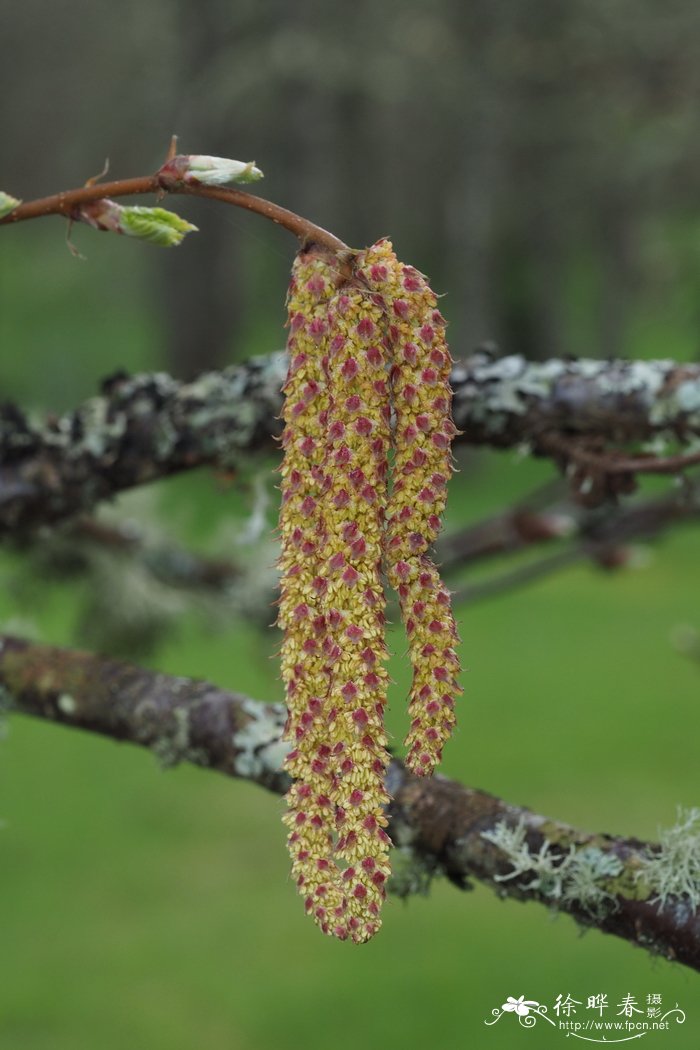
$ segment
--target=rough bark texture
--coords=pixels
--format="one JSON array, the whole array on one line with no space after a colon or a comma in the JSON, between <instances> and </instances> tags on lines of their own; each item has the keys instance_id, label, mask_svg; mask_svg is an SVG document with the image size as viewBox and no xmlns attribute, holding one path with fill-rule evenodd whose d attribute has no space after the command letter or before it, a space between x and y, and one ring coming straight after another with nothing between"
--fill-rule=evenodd
<instances>
[{"instance_id":1,"label":"rough bark texture","mask_svg":"<svg viewBox=\"0 0 700 1050\"><path fill-rule=\"evenodd\" d=\"M105 381L101 394L65 416L35 423L13 406L0 407L0 536L62 520L126 489L203 464L231 465L239 454L268 447L280 430L281 387L286 373L286 355L277 353L182 383L162 373L135 376L117 375ZM554 433L619 443L642 441L658 435L687 442L700 437L700 366L668 362L603 362L594 360L530 362L517 355L495 359L481 352L455 366L452 375L454 417L465 443L502 448L528 444L534 452L548 454L546 438Z\"/></svg>"},{"instance_id":2,"label":"rough bark texture","mask_svg":"<svg viewBox=\"0 0 700 1050\"><path fill-rule=\"evenodd\" d=\"M416 779L395 759L388 772L390 832L397 850L393 890L400 895L423 889L432 875L444 874L459 887L468 890L471 877L483 881L501 895L540 902L571 914L578 922L611 933L672 960L700 970L700 915L686 896L670 897L663 906L653 900L653 888L644 880L645 859L659 850L640 841L603 834L588 834L442 777ZM286 715L283 705L260 703L201 681L168 676L90 654L40 645L5 636L0 637L0 698L17 711L149 747L168 765L185 760L232 776L250 779L278 793L289 783L281 768L286 746L280 739Z\"/></svg>"},{"instance_id":3,"label":"rough bark texture","mask_svg":"<svg viewBox=\"0 0 700 1050\"><path fill-rule=\"evenodd\" d=\"M271 446L271 435L280 432L276 417L279 411L286 356L280 353L219 372L205 373L192 383L181 383L162 373L134 376L118 374L105 380L100 394L63 417L36 424L12 406L0 407L0 536L59 521L121 491L204 464L230 467L239 453Z\"/></svg>"},{"instance_id":4,"label":"rough bark texture","mask_svg":"<svg viewBox=\"0 0 700 1050\"><path fill-rule=\"evenodd\" d=\"M700 434L700 365L678 365L671 361L645 361L551 360L533 363L518 354L494 359L478 352L466 362L455 364L452 376L455 422L470 443L508 447L524 442L536 443L539 436L551 431L594 437L616 443L644 440L661 433L686 441Z\"/></svg>"}]
</instances>

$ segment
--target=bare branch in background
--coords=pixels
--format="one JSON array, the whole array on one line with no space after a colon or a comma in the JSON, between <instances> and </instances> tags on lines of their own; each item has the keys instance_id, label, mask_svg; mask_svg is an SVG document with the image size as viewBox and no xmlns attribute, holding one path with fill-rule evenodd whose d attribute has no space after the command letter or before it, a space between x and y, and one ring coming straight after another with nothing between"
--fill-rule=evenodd
<instances>
[{"instance_id":1,"label":"bare branch in background","mask_svg":"<svg viewBox=\"0 0 700 1050\"><path fill-rule=\"evenodd\" d=\"M183 612L190 610L204 617L209 627L222 627L240 615L266 626L278 587L272 538L262 545L260 541L270 530L258 496L251 519L213 542L215 548L230 550L232 542L241 548L241 557L218 557L190 551L155 525L143 525L144 507L125 516L79 517L54 530L40 530L17 538L16 549L23 556L7 583L27 615L35 613L44 593L37 580L84 580L75 635L76 642L113 655L142 659L165 635L176 629ZM556 548L553 552L455 588L458 601L473 603L525 586L579 562L589 561L608 572L634 563L634 541L655 540L671 527L700 518L700 504L691 487L665 496L620 506L610 505L592 511L563 498L567 485L555 479L524 497L517 506L440 537L436 545L436 557L447 575L501 557L522 556L541 548Z\"/></svg>"},{"instance_id":2,"label":"bare branch in background","mask_svg":"<svg viewBox=\"0 0 700 1050\"><path fill-rule=\"evenodd\" d=\"M219 591L241 576L242 568L229 559L207 557L193 552L173 543L149 544L143 534L133 525L105 522L91 517L81 517L72 523L65 534L66 538L78 544L93 544L104 550L141 555L147 561L155 574L172 586Z\"/></svg>"},{"instance_id":3,"label":"bare branch in background","mask_svg":"<svg viewBox=\"0 0 700 1050\"><path fill-rule=\"evenodd\" d=\"M517 567L511 570L490 576L485 579L457 589L454 593L455 604L467 603L471 604L507 593L540 580L587 558L587 552L581 545L567 547L554 553Z\"/></svg>"},{"instance_id":4,"label":"bare branch in background","mask_svg":"<svg viewBox=\"0 0 700 1050\"><path fill-rule=\"evenodd\" d=\"M442 534L435 543L436 560L447 571L501 555L519 552L531 546L546 543L569 536L576 530L576 510L566 500L566 483L557 477L519 500L517 504L462 528Z\"/></svg>"},{"instance_id":5,"label":"bare branch in background","mask_svg":"<svg viewBox=\"0 0 700 1050\"><path fill-rule=\"evenodd\" d=\"M556 503L551 507L531 512L527 499L518 507L442 538L437 545L438 556L447 571L474 564L498 554L512 553L565 538L565 544L553 553L458 589L455 601L473 603L529 584L578 562L588 560L606 570L619 569L629 564L631 553L629 545L632 541L655 539L674 525L700 519L700 501L690 493L676 492L669 496L646 500L624 507L610 506L594 511L578 506Z\"/></svg>"},{"instance_id":6,"label":"bare branch in background","mask_svg":"<svg viewBox=\"0 0 700 1050\"><path fill-rule=\"evenodd\" d=\"M600 929L695 969L700 969L700 884L679 890L662 848L619 836L586 833L440 776L429 779L412 777L396 759L388 772L390 832L403 861L395 878L394 891L402 895L424 888L431 875L443 874L464 890L475 877L503 896L536 901L572 915L579 923ZM280 740L287 712L281 704L264 704L201 681L161 674L91 654L36 644L0 635L0 686L15 711L150 748L168 766L184 760L231 776L249 779L275 792L285 791L288 781L280 767L287 745Z\"/></svg>"},{"instance_id":7,"label":"bare branch in background","mask_svg":"<svg viewBox=\"0 0 700 1050\"><path fill-rule=\"evenodd\" d=\"M271 439L279 434L280 393L286 370L286 355L277 353L182 383L164 374L116 375L104 382L101 394L64 416L36 423L12 405L0 409L0 536L50 524L86 510L124 490L201 465L228 466L243 453L272 447ZM502 448L529 445L536 454L564 455L547 448L556 433L588 437L615 444L646 441L654 437L688 443L700 438L700 366L663 361L649 362L563 361L529 362L519 355L496 359L479 352L453 369L454 417L465 444ZM613 474L616 486L627 486L626 474ZM579 487L586 488L585 471Z\"/></svg>"},{"instance_id":8,"label":"bare branch in background","mask_svg":"<svg viewBox=\"0 0 700 1050\"><path fill-rule=\"evenodd\" d=\"M210 541L212 550L232 552L226 557L200 554L186 547L157 523L147 493L141 492L139 501L127 500L128 512L104 514L97 518L82 516L53 529L43 529L9 540L19 556L6 567L4 584L23 613L30 616L39 614L46 597L46 586L58 582L78 584L72 640L100 652L137 659L147 657L163 639L178 632L184 615L192 612L208 631L220 631L242 618L264 629L269 623L277 589L276 547L257 495L250 518L222 524ZM264 517L261 527L258 523L259 512Z\"/></svg>"}]
</instances>

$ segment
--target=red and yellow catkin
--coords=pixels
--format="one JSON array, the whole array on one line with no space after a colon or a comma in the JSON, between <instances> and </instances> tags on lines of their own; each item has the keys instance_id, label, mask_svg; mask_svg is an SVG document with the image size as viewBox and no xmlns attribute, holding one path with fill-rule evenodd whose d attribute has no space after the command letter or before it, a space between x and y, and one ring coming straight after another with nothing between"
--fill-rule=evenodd
<instances>
[{"instance_id":1,"label":"red and yellow catkin","mask_svg":"<svg viewBox=\"0 0 700 1050\"><path fill-rule=\"evenodd\" d=\"M447 483L452 473L451 442L456 431L450 415L452 393L449 383L452 361L445 338L445 322L439 310L436 297L422 273L398 261L388 240L374 246L372 260L365 272L369 286L384 297L387 338L392 352L391 393L395 419L393 485L386 518L385 552L388 580L397 592L408 637L413 678L409 702L410 729L405 741L407 766L416 774L429 775L441 759L442 749L455 724L454 702L461 690L456 679L460 667L456 649L459 641L449 595L428 552L439 532L447 495Z\"/></svg>"},{"instance_id":2,"label":"red and yellow catkin","mask_svg":"<svg viewBox=\"0 0 700 1050\"><path fill-rule=\"evenodd\" d=\"M330 485L325 499L328 545L325 573L328 582L329 668L332 700L329 729L335 742L333 749L336 781L332 795L335 806L337 838L336 855L344 866L342 881L346 890L348 934L356 941L365 941L377 931L389 873L387 823L383 808L388 799L384 782L389 760L384 722L387 687L382 549L390 439L390 410L386 353L382 343L382 310L363 284L351 279L334 297L330 306L328 468Z\"/></svg>"},{"instance_id":3,"label":"red and yellow catkin","mask_svg":"<svg viewBox=\"0 0 700 1050\"><path fill-rule=\"evenodd\" d=\"M283 630L282 671L289 711L285 737L293 745L284 764L294 781L286 797L292 872L307 909L324 932L361 943L377 932L389 872L385 777L389 760L384 722L387 687L383 569L398 593L413 666L407 763L417 774L431 773L453 724L458 668L456 630L449 597L427 552L439 530L451 468L450 360L435 296L420 273L398 262L388 241L382 241L347 261L319 249L300 253L294 265L288 301L289 369L285 389L282 483L279 623ZM390 452L393 447L393 480L388 482Z\"/></svg>"},{"instance_id":4,"label":"red and yellow catkin","mask_svg":"<svg viewBox=\"0 0 700 1050\"><path fill-rule=\"evenodd\" d=\"M292 861L292 873L307 910L324 931L346 937L345 898L340 886L338 869L333 859L335 810L331 797L333 778L327 766L331 751L328 728L329 685L326 580L322 572L327 543L325 500L329 483L326 467L329 400L326 376L329 335L328 306L337 279L332 258L320 253L303 253L295 260L288 297L288 338L289 370L284 389L285 396L280 524L281 555L280 559L281 583L278 622L284 633L281 662L288 707L286 738L292 745L284 766L295 780L287 794L288 845Z\"/></svg>"}]
</instances>

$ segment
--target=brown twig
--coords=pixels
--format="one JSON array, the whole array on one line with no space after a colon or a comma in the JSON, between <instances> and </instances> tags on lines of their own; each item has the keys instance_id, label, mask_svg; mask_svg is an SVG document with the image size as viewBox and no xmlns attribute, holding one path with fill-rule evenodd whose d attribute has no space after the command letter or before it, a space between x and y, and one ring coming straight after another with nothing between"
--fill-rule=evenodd
<instances>
[{"instance_id":1,"label":"brown twig","mask_svg":"<svg viewBox=\"0 0 700 1050\"><path fill-rule=\"evenodd\" d=\"M629 456L615 450L602 453L593 452L578 442L568 440L560 435L550 434L542 436L538 439L538 445L550 451L560 452L568 459L580 465L589 467L598 472L605 474L623 473L628 474L642 473L675 474L700 463L700 451L688 454L680 454L666 457L646 456Z\"/></svg>"},{"instance_id":2,"label":"brown twig","mask_svg":"<svg viewBox=\"0 0 700 1050\"><path fill-rule=\"evenodd\" d=\"M197 587L221 590L242 574L242 568L229 559L217 559L193 553L172 543L163 543L155 548L160 557L155 560L165 564L170 571L164 574L168 582L174 586ZM106 523L90 517L82 516L72 523L66 533L67 540L75 539L78 543L86 541L99 547L120 552L148 553L148 548L143 535L130 527Z\"/></svg>"},{"instance_id":3,"label":"brown twig","mask_svg":"<svg viewBox=\"0 0 700 1050\"><path fill-rule=\"evenodd\" d=\"M49 215L61 215L67 218L76 217L76 212L82 205L102 199L149 194L179 194L215 200L259 214L292 233L305 245L312 243L320 245L334 252L349 251L348 246L333 234L291 211L272 202L238 189L222 187L212 187L190 184L166 178L157 173L152 175L93 184L55 194L21 204L0 221L0 225L9 225Z\"/></svg>"},{"instance_id":4,"label":"brown twig","mask_svg":"<svg viewBox=\"0 0 700 1050\"><path fill-rule=\"evenodd\" d=\"M504 554L516 553L531 545L559 540L571 534L575 527L574 519L576 511L563 504L546 505L551 498L565 494L567 488L561 478L556 478L500 513L486 517L461 529L449 532L439 538L435 545L436 560L443 569L449 570Z\"/></svg>"},{"instance_id":5,"label":"brown twig","mask_svg":"<svg viewBox=\"0 0 700 1050\"><path fill-rule=\"evenodd\" d=\"M498 555L517 553L532 546L546 544L566 538L585 540L589 545L622 543L637 538L652 538L676 522L700 517L700 505L697 498L686 497L677 492L657 498L637 501L624 506L609 504L603 509L591 510L563 500L535 509L539 492L535 492L516 506L440 537L435 547L436 557L443 569L452 570L464 567ZM565 490L560 479L551 488L552 495Z\"/></svg>"},{"instance_id":6,"label":"brown twig","mask_svg":"<svg viewBox=\"0 0 700 1050\"><path fill-rule=\"evenodd\" d=\"M626 507L607 505L605 511L592 511L577 507L567 508L571 523L569 543L553 553L455 590L455 601L471 603L502 594L541 579L580 561L589 560L606 571L621 568L629 563L629 541L655 538L675 524L700 519L700 504L696 501L682 499L676 494L642 501ZM547 531L547 522L556 516L544 512L532 517L544 525L539 533L534 529L527 538L513 528L512 521L522 509L483 522L445 539L448 555L441 565L453 570L476 563L495 554L517 552L529 546L541 545L557 538L553 528ZM488 524L497 540L489 539Z\"/></svg>"},{"instance_id":7,"label":"brown twig","mask_svg":"<svg viewBox=\"0 0 700 1050\"><path fill-rule=\"evenodd\" d=\"M700 915L684 895L661 905L654 900L654 886L644 882L644 861L659 849L637 840L604 834L589 834L443 777L415 778L395 759L388 772L390 834L409 853L420 877L403 888L404 894L425 884L425 872L445 874L459 888L468 890L474 877L504 896L543 903L549 908L567 912L583 925L592 926L695 969L700 970ZM100 656L0 636L0 687L18 712L151 748L165 764L187 761L231 776L248 779L276 792L284 792L289 780L280 767L287 746L280 741L286 713L281 704L262 704L204 682L161 674ZM566 863L576 870L571 858L584 865L595 861L601 870L615 871L614 879L601 876L593 899L565 877ZM533 869L517 868L502 844L504 828L517 836L523 856L532 858ZM545 856L560 887L555 893L537 878L536 864Z\"/></svg>"}]
</instances>

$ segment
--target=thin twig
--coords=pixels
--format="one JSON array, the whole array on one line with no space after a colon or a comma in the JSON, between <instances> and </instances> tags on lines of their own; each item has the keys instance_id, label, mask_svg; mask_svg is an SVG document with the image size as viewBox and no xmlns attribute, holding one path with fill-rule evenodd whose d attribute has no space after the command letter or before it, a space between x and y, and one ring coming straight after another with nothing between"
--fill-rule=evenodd
<instances>
[{"instance_id":1,"label":"thin twig","mask_svg":"<svg viewBox=\"0 0 700 1050\"><path fill-rule=\"evenodd\" d=\"M215 200L259 214L292 233L305 245L312 243L322 246L333 252L349 251L348 246L333 234L291 211L272 202L238 189L222 187L210 187L165 180L157 173L152 175L92 184L23 203L16 208L0 221L0 225L8 225L50 215L60 215L71 218L80 206L97 200L147 194L161 195L165 192Z\"/></svg>"},{"instance_id":2,"label":"thin twig","mask_svg":"<svg viewBox=\"0 0 700 1050\"><path fill-rule=\"evenodd\" d=\"M558 541L564 538L581 539L592 545L624 543L632 539L653 538L675 523L700 518L700 501L691 494L687 497L675 491L672 494L622 505L608 503L604 509L591 510L562 500L534 511L530 497L526 497L516 506L440 537L435 548L436 556L442 568L449 571L471 565L497 555L518 553L529 547ZM562 491L563 484L560 480L552 492Z\"/></svg>"},{"instance_id":3,"label":"thin twig","mask_svg":"<svg viewBox=\"0 0 700 1050\"><path fill-rule=\"evenodd\" d=\"M665 457L647 456L629 456L614 450L603 453L592 452L580 443L568 440L559 435L551 434L538 438L539 446L555 452L560 452L572 461L605 474L622 473L641 473L674 474L678 473L700 463L700 451L696 452Z\"/></svg>"}]
</instances>

